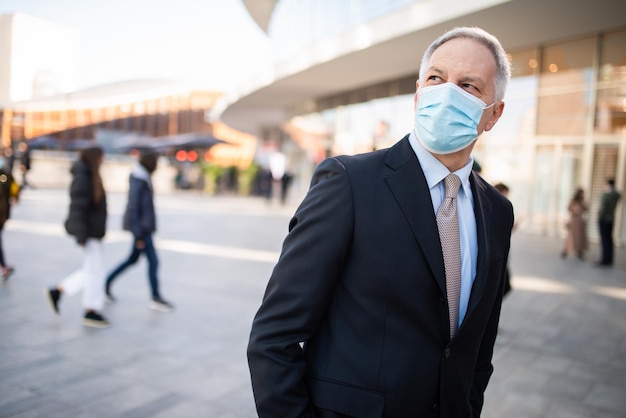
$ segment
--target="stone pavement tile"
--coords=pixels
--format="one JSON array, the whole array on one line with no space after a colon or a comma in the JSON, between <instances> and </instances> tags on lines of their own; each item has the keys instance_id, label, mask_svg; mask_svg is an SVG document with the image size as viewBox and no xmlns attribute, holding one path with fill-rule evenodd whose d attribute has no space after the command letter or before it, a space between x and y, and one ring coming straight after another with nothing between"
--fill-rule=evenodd
<instances>
[{"instance_id":1,"label":"stone pavement tile","mask_svg":"<svg viewBox=\"0 0 626 418\"><path fill-rule=\"evenodd\" d=\"M0 385L0 409L5 405L17 402L26 399L30 398L34 393L30 390L26 389L16 385L13 385L3 381Z\"/></svg>"},{"instance_id":2,"label":"stone pavement tile","mask_svg":"<svg viewBox=\"0 0 626 418\"><path fill-rule=\"evenodd\" d=\"M81 407L84 412L105 417L120 417L137 418L150 417L155 413L169 408L185 399L181 395L173 393L165 393L145 385L135 384L131 387L128 387L120 391L114 392L103 396L94 401L89 402Z\"/></svg>"},{"instance_id":3,"label":"stone pavement tile","mask_svg":"<svg viewBox=\"0 0 626 418\"><path fill-rule=\"evenodd\" d=\"M626 398L624 388L624 386L619 387L609 386L603 383L596 383L589 394L583 399L583 405L594 408L607 413L620 414L624 414L626 410Z\"/></svg>"},{"instance_id":4,"label":"stone pavement tile","mask_svg":"<svg viewBox=\"0 0 626 418\"><path fill-rule=\"evenodd\" d=\"M577 378L567 375L553 375L547 383L545 390L550 393L556 399L565 399L569 398L579 404L581 403L581 399L584 399L591 390L593 383L587 380Z\"/></svg>"},{"instance_id":5,"label":"stone pavement tile","mask_svg":"<svg viewBox=\"0 0 626 418\"><path fill-rule=\"evenodd\" d=\"M172 381L177 391L187 396L197 399L201 399L210 402L216 401L227 395L248 385L242 383L243 376L231 372L232 370L227 364L220 368L215 368L209 371L204 370L200 373L186 373L183 382L181 378ZM169 384L161 382L160 387L169 386Z\"/></svg>"},{"instance_id":6,"label":"stone pavement tile","mask_svg":"<svg viewBox=\"0 0 626 418\"><path fill-rule=\"evenodd\" d=\"M187 367L193 367L193 363L188 358L184 358L182 355L176 356L169 352L159 353L147 352L136 357L129 361L112 366L110 371L122 377L145 382L150 382L157 381L167 375L173 373L177 370L183 370Z\"/></svg>"},{"instance_id":7,"label":"stone pavement tile","mask_svg":"<svg viewBox=\"0 0 626 418\"><path fill-rule=\"evenodd\" d=\"M524 368L535 360L539 354L534 350L530 350L510 344L505 346L498 341L496 343L496 351L494 355L494 374L501 376L507 376L511 375L520 368Z\"/></svg>"},{"instance_id":8,"label":"stone pavement tile","mask_svg":"<svg viewBox=\"0 0 626 418\"><path fill-rule=\"evenodd\" d=\"M43 418L64 417L70 418L79 413L69 404L58 400L53 397L46 396L35 392L31 392L31 396L5 404L0 406L0 416L13 418L24 417L32 418L41 417Z\"/></svg>"},{"instance_id":9,"label":"stone pavement tile","mask_svg":"<svg viewBox=\"0 0 626 418\"><path fill-rule=\"evenodd\" d=\"M506 376L504 380L510 390L523 390L532 389L539 392L544 390L551 376L549 372L531 368L526 365L526 367L520 368L514 373L512 375Z\"/></svg>"},{"instance_id":10,"label":"stone pavement tile","mask_svg":"<svg viewBox=\"0 0 626 418\"><path fill-rule=\"evenodd\" d=\"M626 371L623 364L617 363L613 365L608 365L585 362L576 362L568 372L566 376L582 381L586 381L593 385L599 383L608 387L615 387L622 388L626 387Z\"/></svg>"},{"instance_id":11,"label":"stone pavement tile","mask_svg":"<svg viewBox=\"0 0 626 418\"><path fill-rule=\"evenodd\" d=\"M50 388L47 392L57 399L71 404L78 399L83 403L90 403L95 402L103 397L112 395L112 394L126 390L135 384L118 376L103 372L69 382L55 388Z\"/></svg>"},{"instance_id":12,"label":"stone pavement tile","mask_svg":"<svg viewBox=\"0 0 626 418\"><path fill-rule=\"evenodd\" d=\"M547 418L546 412L550 404L550 400L544 396L535 388L531 386L524 389L512 389L502 396L498 397L493 407L483 411L482 417L485 418L521 417L526 418Z\"/></svg>"},{"instance_id":13,"label":"stone pavement tile","mask_svg":"<svg viewBox=\"0 0 626 418\"><path fill-rule=\"evenodd\" d=\"M562 375L566 373L573 365L573 361L569 359L558 356L559 357L548 354L541 354L532 362L526 366L533 370L538 370L542 372L548 373L552 375Z\"/></svg>"},{"instance_id":14,"label":"stone pavement tile","mask_svg":"<svg viewBox=\"0 0 626 418\"><path fill-rule=\"evenodd\" d=\"M211 417L219 418L224 417L231 412L224 409L217 408L215 404L201 400L187 398L187 399L160 411L155 411L149 418L177 418L200 417ZM246 415L234 415L240 418L246 418ZM256 415L252 415L249 417L253 417Z\"/></svg>"},{"instance_id":15,"label":"stone pavement tile","mask_svg":"<svg viewBox=\"0 0 626 418\"><path fill-rule=\"evenodd\" d=\"M596 409L583 406L579 399L569 401L567 400L559 399L558 402L551 403L546 410L545 414L545 418L591 418L589 417L598 418L609 418L609 415L599 415ZM616 418L614 415L612 418Z\"/></svg>"},{"instance_id":16,"label":"stone pavement tile","mask_svg":"<svg viewBox=\"0 0 626 418\"><path fill-rule=\"evenodd\" d=\"M6 346L0 346L0 375L5 376L9 371L23 368L27 369L39 365L44 365L56 361L59 357L45 350L21 347L17 350L5 343ZM0 327L1 335L11 335L14 339L15 334L11 333L9 328L4 327Z\"/></svg>"},{"instance_id":17,"label":"stone pavement tile","mask_svg":"<svg viewBox=\"0 0 626 418\"><path fill-rule=\"evenodd\" d=\"M256 412L252 390L250 385L246 385L239 390L234 391L230 394L227 394L220 399L214 402L215 407L219 410L224 411L219 417L240 418L253 418L258 416Z\"/></svg>"},{"instance_id":18,"label":"stone pavement tile","mask_svg":"<svg viewBox=\"0 0 626 418\"><path fill-rule=\"evenodd\" d=\"M162 396L158 399L131 410L121 415L120 418L135 418L152 417L156 414L162 411L166 411L180 404L186 400L178 394L170 394L168 395Z\"/></svg>"},{"instance_id":19,"label":"stone pavement tile","mask_svg":"<svg viewBox=\"0 0 626 418\"><path fill-rule=\"evenodd\" d=\"M2 373L2 382L5 384L12 384L27 387L30 389L42 391L53 390L62 385L71 384L77 381L82 381L90 378L98 374L98 370L85 367L63 358L52 359L46 363L38 362L7 370Z\"/></svg>"}]
</instances>

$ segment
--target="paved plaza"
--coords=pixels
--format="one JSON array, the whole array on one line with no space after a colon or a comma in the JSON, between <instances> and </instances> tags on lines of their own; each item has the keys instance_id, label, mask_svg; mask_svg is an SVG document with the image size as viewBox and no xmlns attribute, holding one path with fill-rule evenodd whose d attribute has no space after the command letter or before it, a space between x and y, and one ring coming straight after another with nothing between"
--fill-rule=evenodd
<instances>
[{"instance_id":1,"label":"paved plaza","mask_svg":"<svg viewBox=\"0 0 626 418\"><path fill-rule=\"evenodd\" d=\"M105 307L104 313L113 325L105 330L82 327L80 296L62 299L58 316L51 311L42 289L55 284L78 267L81 261L80 249L61 227L67 212L68 199L66 190L26 189L3 233L6 258L16 269L14 276L0 286L0 417L160 417L186 417L247 418L256 417L245 354L250 325L281 246L294 205L283 206L255 198L213 197L183 192L157 196L158 230L156 244L160 259L161 294L178 308L169 314L148 310L149 295L145 259L117 279L112 290L118 301ZM626 405L626 250L617 250L617 265L610 269L594 267L592 261L598 258L598 245L593 243L586 260L560 259L561 241L518 232L514 233L510 262L514 289L505 300L494 358L495 371L487 391L483 418L625 417ZM104 247L106 267L113 268L131 249L130 235L121 230L121 217L125 201L123 193L108 194L109 228Z\"/></svg>"}]
</instances>

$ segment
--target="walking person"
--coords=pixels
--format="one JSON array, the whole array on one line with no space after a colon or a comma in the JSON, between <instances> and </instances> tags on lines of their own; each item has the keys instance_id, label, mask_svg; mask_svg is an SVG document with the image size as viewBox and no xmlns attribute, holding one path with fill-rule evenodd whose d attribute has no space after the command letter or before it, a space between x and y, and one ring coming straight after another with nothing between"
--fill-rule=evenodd
<instances>
[{"instance_id":1,"label":"walking person","mask_svg":"<svg viewBox=\"0 0 626 418\"><path fill-rule=\"evenodd\" d=\"M81 150L79 159L71 167L72 179L70 190L70 199L69 214L65 224L66 231L75 238L83 252L83 263L80 269L71 274L61 281L57 286L47 289L46 293L51 306L55 313L59 314L59 304L62 297L69 296L82 292L82 303L84 310L83 325L98 328L108 327L109 323L101 313L104 303L104 269L102 239L105 235L107 215L106 196L99 170L102 164L104 155L102 148L98 147L91 147Z\"/></svg>"},{"instance_id":2,"label":"walking person","mask_svg":"<svg viewBox=\"0 0 626 418\"><path fill-rule=\"evenodd\" d=\"M156 216L154 204L154 194L151 176L157 167L157 154L150 152L145 152L140 155L138 163L134 167L130 175L127 207L124 214L123 228L133 233L133 240L130 255L109 274L106 280L105 290L107 298L110 302L114 302L115 298L111 292L111 288L114 281L124 270L136 263L142 253L146 256L148 263L148 276L151 292L150 308L159 311L168 312L174 309L173 305L162 298L159 290L158 271L158 258L152 236L156 230Z\"/></svg>"},{"instance_id":3,"label":"walking person","mask_svg":"<svg viewBox=\"0 0 626 418\"><path fill-rule=\"evenodd\" d=\"M583 260L585 252L588 248L587 226L587 222L586 218L588 210L588 205L585 199L583 188L578 188L574 194L568 205L569 219L567 225L567 234L564 243L563 250L561 254L561 258L565 259L570 252L575 254L581 260Z\"/></svg>"},{"instance_id":4,"label":"walking person","mask_svg":"<svg viewBox=\"0 0 626 418\"><path fill-rule=\"evenodd\" d=\"M22 174L22 181L21 188L31 187L27 179L27 175L31 168L31 157L30 148L27 142L23 141L18 144L20 166L20 170Z\"/></svg>"},{"instance_id":5,"label":"walking person","mask_svg":"<svg viewBox=\"0 0 626 418\"><path fill-rule=\"evenodd\" d=\"M4 156L0 156L0 264L2 280L5 281L14 273L14 267L7 264L6 262L3 243L3 229L6 222L10 217L11 207L18 201L19 195L19 187L7 166L7 160Z\"/></svg>"},{"instance_id":6,"label":"walking person","mask_svg":"<svg viewBox=\"0 0 626 418\"><path fill-rule=\"evenodd\" d=\"M9 146L4 148L2 155L4 156L5 160L5 171L6 171L12 174L13 172L15 160L15 155L11 146Z\"/></svg>"},{"instance_id":7,"label":"walking person","mask_svg":"<svg viewBox=\"0 0 626 418\"><path fill-rule=\"evenodd\" d=\"M391 147L361 155L327 158L315 170L308 193L289 222L289 231L252 326L247 353L257 411L260 417L479 417L486 388L493 370L492 357L498 327L512 227L514 222L512 205L504 196L472 170L471 152L479 135L492 129L502 114L511 65L497 38L478 28L457 28L436 39L424 53L414 96L415 129Z\"/></svg>"},{"instance_id":8,"label":"walking person","mask_svg":"<svg viewBox=\"0 0 626 418\"><path fill-rule=\"evenodd\" d=\"M600 261L596 264L599 266L612 266L614 261L614 253L613 230L615 219L615 211L618 203L622 195L615 190L615 180L611 178L606 180L605 190L602 196L598 217L598 223L601 240L602 255Z\"/></svg>"}]
</instances>

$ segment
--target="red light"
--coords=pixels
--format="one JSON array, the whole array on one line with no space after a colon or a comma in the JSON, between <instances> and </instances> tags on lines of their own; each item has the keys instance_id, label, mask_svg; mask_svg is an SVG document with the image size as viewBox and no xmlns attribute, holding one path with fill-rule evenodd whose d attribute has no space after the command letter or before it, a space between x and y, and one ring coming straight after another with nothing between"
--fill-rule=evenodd
<instances>
[{"instance_id":1,"label":"red light","mask_svg":"<svg viewBox=\"0 0 626 418\"><path fill-rule=\"evenodd\" d=\"M194 162L198 159L198 155L196 151L192 150L187 153L187 157L190 162Z\"/></svg>"},{"instance_id":2,"label":"red light","mask_svg":"<svg viewBox=\"0 0 626 418\"><path fill-rule=\"evenodd\" d=\"M184 150L180 150L176 152L176 160L180 162L184 162L187 158L187 152Z\"/></svg>"}]
</instances>

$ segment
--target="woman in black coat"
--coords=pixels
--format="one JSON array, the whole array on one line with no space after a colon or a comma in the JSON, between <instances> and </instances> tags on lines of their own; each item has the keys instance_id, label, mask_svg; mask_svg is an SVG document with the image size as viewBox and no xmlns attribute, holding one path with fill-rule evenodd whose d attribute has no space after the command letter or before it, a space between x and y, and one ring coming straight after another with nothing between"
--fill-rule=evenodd
<instances>
[{"instance_id":1,"label":"woman in black coat","mask_svg":"<svg viewBox=\"0 0 626 418\"><path fill-rule=\"evenodd\" d=\"M10 215L11 206L17 201L19 193L19 188L6 164L7 162L3 155L0 159L0 264L2 279L6 281L14 271L14 268L6 263L3 249L2 234L3 228Z\"/></svg>"},{"instance_id":2,"label":"woman in black coat","mask_svg":"<svg viewBox=\"0 0 626 418\"><path fill-rule=\"evenodd\" d=\"M47 296L55 313L59 314L59 301L62 295L66 294L70 296L82 291L84 312L83 325L101 328L109 326L108 321L102 316L100 312L104 304L104 279L105 275L103 262L102 239L105 235L107 214L106 197L99 171L104 155L102 148L98 147L91 147L81 151L79 160L71 167L72 179L70 190L70 201L69 214L65 224L66 231L75 238L77 242L82 248L84 253L83 264L80 269L63 279L59 285L47 290Z\"/></svg>"}]
</instances>

